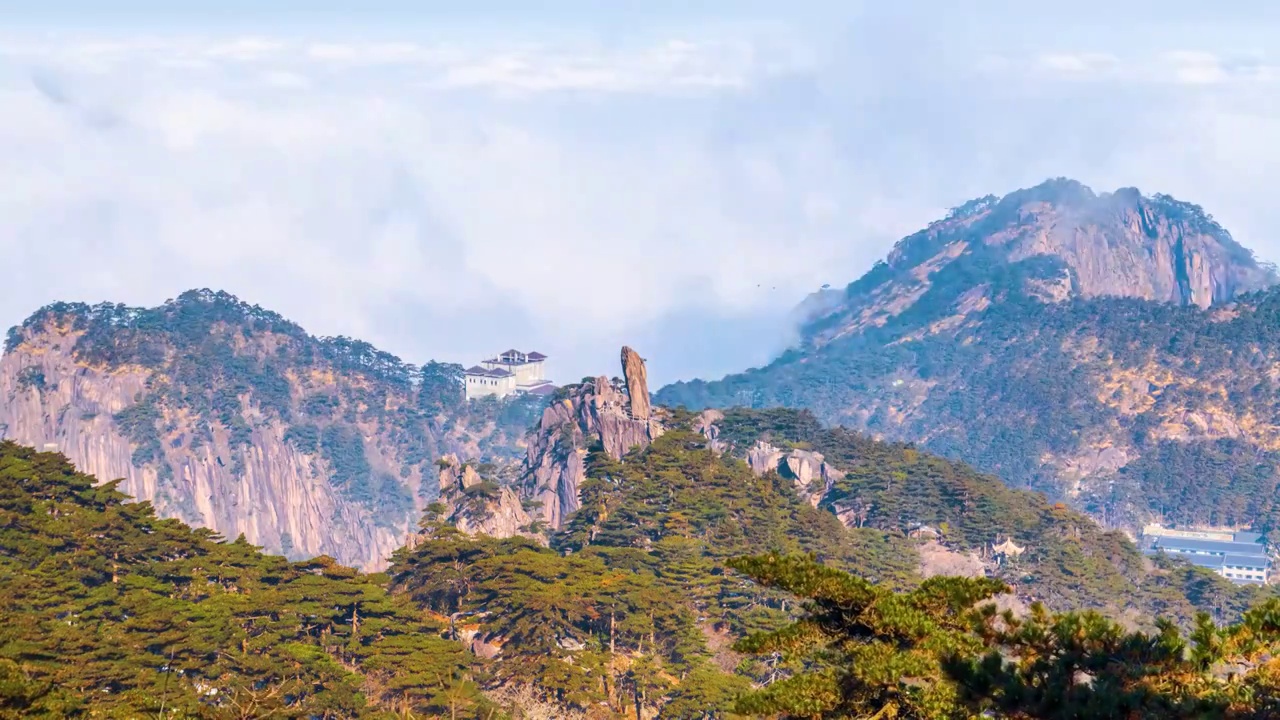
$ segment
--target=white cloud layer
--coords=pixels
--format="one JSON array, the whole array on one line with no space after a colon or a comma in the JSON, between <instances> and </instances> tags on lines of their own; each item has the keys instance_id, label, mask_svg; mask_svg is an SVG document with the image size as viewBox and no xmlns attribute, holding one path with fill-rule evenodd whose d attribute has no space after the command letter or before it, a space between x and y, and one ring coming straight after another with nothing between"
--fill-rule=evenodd
<instances>
[{"instance_id":1,"label":"white cloud layer","mask_svg":"<svg viewBox=\"0 0 1280 720\"><path fill-rule=\"evenodd\" d=\"M1272 48L1195 47L1181 25L1147 36L1144 43L1086 42L1069 33L1025 44L1016 25L953 33L956 17L896 12L862 14L828 33L687 30L623 43L579 35L569 42L533 33L522 39L337 38L332 36L152 33L11 34L0 45L0 256L9 269L0 288L0 325L13 324L42 304L62 299L154 304L194 286L225 289L296 319L313 332L361 336L414 361L436 358L469 363L485 352L520 344L553 354L559 380L613 369L620 342L642 347L658 380L722 373L765 361L785 336L785 313L806 291L853 280L896 240L963 200L1068 174L1104 190L1131 184L1201 203L1266 259L1280 259L1279 212L1269 196L1280 177L1280 77Z\"/></svg>"}]
</instances>

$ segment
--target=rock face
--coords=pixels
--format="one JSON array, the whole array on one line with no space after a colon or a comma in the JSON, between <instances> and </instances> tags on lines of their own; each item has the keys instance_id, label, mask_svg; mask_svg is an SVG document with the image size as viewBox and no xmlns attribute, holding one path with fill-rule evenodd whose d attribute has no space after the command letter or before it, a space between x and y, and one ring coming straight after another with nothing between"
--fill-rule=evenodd
<instances>
[{"instance_id":1,"label":"rock face","mask_svg":"<svg viewBox=\"0 0 1280 720\"><path fill-rule=\"evenodd\" d=\"M723 454L728 448L726 443L719 439L719 429L716 423L724 419L724 414L718 410L710 409L702 412L694 422L693 430L707 438L709 449L718 454Z\"/></svg>"},{"instance_id":2,"label":"rock face","mask_svg":"<svg viewBox=\"0 0 1280 720\"><path fill-rule=\"evenodd\" d=\"M522 493L540 504L539 517L550 529L560 529L567 517L580 507L579 488L585 477L585 458L590 444L597 440L611 457L621 460L632 448L645 448L664 431L661 421L650 405L643 361L631 348L623 348L623 370L627 380L627 392L603 376L583 384L566 388L566 394L552 402L544 411L536 430L529 441L523 473Z\"/></svg>"},{"instance_id":3,"label":"rock face","mask_svg":"<svg viewBox=\"0 0 1280 720\"><path fill-rule=\"evenodd\" d=\"M511 487L484 480L471 464L462 464L455 454L447 454L439 460L440 499L446 506L445 519L463 532L472 535L480 534L501 538L521 535L542 540L542 536L526 530L533 520L524 509L517 493Z\"/></svg>"},{"instance_id":4,"label":"rock face","mask_svg":"<svg viewBox=\"0 0 1280 720\"><path fill-rule=\"evenodd\" d=\"M1274 270L1261 265L1200 207L1162 195L1146 197L1131 187L1099 195L1075 181L1058 179L996 199L993 195L972 201L952 211L950 216L899 242L886 260L848 288L840 302L828 290L804 302L806 322L805 344L816 346L880 325L916 307L927 294L936 303L938 286L956 287L955 296L990 279L1000 268L1020 266L1017 291L1046 301L1111 296L1206 307L1278 282ZM954 312L962 317L969 312L958 306Z\"/></svg>"},{"instance_id":5,"label":"rock face","mask_svg":"<svg viewBox=\"0 0 1280 720\"><path fill-rule=\"evenodd\" d=\"M439 494L434 461L444 452L474 459L501 451L514 454L523 432L504 429L486 418L469 419L465 403L451 404L452 379L444 376L437 384L427 374L354 341L315 339L278 316L223 295L201 291L152 309L71 305L50 306L10 333L0 365L0 436L38 448L57 448L82 470L105 480L123 478L122 492L153 503L159 513L234 538L242 533L251 543L297 558L328 554L344 564L378 570L416 526L422 509Z\"/></svg>"},{"instance_id":6,"label":"rock face","mask_svg":"<svg viewBox=\"0 0 1280 720\"><path fill-rule=\"evenodd\" d=\"M786 451L776 447L765 441L759 440L747 451L747 461L753 472L759 476L771 471L775 471L794 482L797 492L815 507L819 505L841 473L826 463L822 454L812 451L797 449Z\"/></svg>"}]
</instances>

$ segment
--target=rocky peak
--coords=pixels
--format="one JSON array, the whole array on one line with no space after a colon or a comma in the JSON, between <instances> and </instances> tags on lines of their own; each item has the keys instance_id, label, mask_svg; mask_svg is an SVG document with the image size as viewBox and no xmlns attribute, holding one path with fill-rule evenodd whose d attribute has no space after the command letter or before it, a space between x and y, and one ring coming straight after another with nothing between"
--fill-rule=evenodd
<instances>
[{"instance_id":1,"label":"rocky peak","mask_svg":"<svg viewBox=\"0 0 1280 720\"><path fill-rule=\"evenodd\" d=\"M622 362L625 387L602 376L575 386L568 386L545 410L529 441L523 472L522 491L528 497L540 503L541 520L554 530L560 528L566 518L580 507L579 488L585 477L585 459L589 446L597 441L612 458L621 459L632 449L646 447L665 430L661 420L650 404L644 363L636 351L623 347Z\"/></svg>"},{"instance_id":2,"label":"rocky peak","mask_svg":"<svg viewBox=\"0 0 1280 720\"><path fill-rule=\"evenodd\" d=\"M455 453L449 453L442 456L438 464L440 468L439 477L440 491L442 495L456 490L463 491L480 484L483 480L472 465L461 463Z\"/></svg>"},{"instance_id":3,"label":"rocky peak","mask_svg":"<svg viewBox=\"0 0 1280 720\"><path fill-rule=\"evenodd\" d=\"M837 338L911 317L927 327L946 318L964 318L973 311L957 306L963 293L982 287L990 300L1012 293L1046 302L1113 295L1204 307L1277 283L1275 269L1260 263L1201 207L1160 194L1147 197L1133 187L1100 194L1077 182L1059 178L998 198L991 196L975 199L953 209L945 218L898 242L889 257L847 288L840 303L827 291L804 302L806 344L819 346Z\"/></svg>"}]
</instances>

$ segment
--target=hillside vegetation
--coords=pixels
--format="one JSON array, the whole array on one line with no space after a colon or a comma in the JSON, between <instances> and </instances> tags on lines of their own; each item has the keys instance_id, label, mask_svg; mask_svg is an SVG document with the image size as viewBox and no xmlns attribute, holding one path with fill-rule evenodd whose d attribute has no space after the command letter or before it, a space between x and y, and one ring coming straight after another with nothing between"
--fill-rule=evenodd
<instances>
[{"instance_id":1,"label":"hillside vegetation","mask_svg":"<svg viewBox=\"0 0 1280 720\"><path fill-rule=\"evenodd\" d=\"M811 412L786 409L758 410L732 409L717 424L721 439L739 452L762 438L775 444L819 451L841 473L818 507L833 513L841 509L858 518L862 526L898 538L923 525L939 530L942 542L955 551L990 554L992 545L1009 538L1027 550L992 569L1026 598L1041 601L1054 610L1095 609L1144 624L1159 614L1187 623L1198 609L1211 611L1218 620L1232 619L1267 593L1257 588L1235 586L1205 570L1169 560L1144 557L1127 537L1116 531L1106 531L1084 515L1061 504L1051 503L1040 493L1009 488L999 478L918 449L909 444L878 441L840 427L824 427Z\"/></svg>"},{"instance_id":2,"label":"hillside vegetation","mask_svg":"<svg viewBox=\"0 0 1280 720\"><path fill-rule=\"evenodd\" d=\"M641 716L687 720L892 716L932 720L967 718L982 710L998 718L1108 717L1117 708L1132 708L1130 717L1265 718L1275 697L1269 653L1279 630L1274 601L1246 614L1235 628L1215 630L1207 613L1189 623L1196 630L1184 641L1172 622L1148 617L1158 634L1136 636L1098 615L1054 615L1036 606L1025 617L972 608L1008 589L997 579L914 578L907 563L910 542L895 531L867 527L846 529L824 510L811 508L775 473L757 478L742 462L714 454L699 435L677 428L620 462L592 453L589 507L547 547L525 538L468 537L429 515L414 542L397 554L390 574L361 574L324 558L294 563L154 515L146 503L130 503L113 487L76 472L61 456L0 442L0 597L7 621L0 625L0 717L342 718L445 717L497 720L541 712L557 717L615 719ZM1234 680L1209 671L1225 661L1240 669ZM1083 673L1099 681L1056 691ZM890 469L916 479L919 467ZM997 649L1028 662L1001 661ZM762 420L742 417L738 429Z\"/></svg>"},{"instance_id":3,"label":"hillside vegetation","mask_svg":"<svg viewBox=\"0 0 1280 720\"><path fill-rule=\"evenodd\" d=\"M775 632L758 633L737 644L741 651L782 658L786 676L742 697L734 708L751 715L786 719L839 718L902 718L906 720L967 720L978 717L1041 720L1129 718L1143 720L1263 720L1280 711L1280 679L1275 654L1280 647L1280 601L1272 600L1249 611L1235 626L1216 627L1206 613L1197 617L1194 630L1184 633L1166 620L1157 620L1155 632L1132 632L1093 612L1053 614L1036 604L1026 618L999 611L988 600L1005 589L996 580L936 577L907 592L893 592L807 559L769 554L735 559L731 565L767 586L785 590L805 600L805 614L794 623Z\"/></svg>"},{"instance_id":4,"label":"hillside vegetation","mask_svg":"<svg viewBox=\"0 0 1280 720\"><path fill-rule=\"evenodd\" d=\"M74 470L63 458L0 442L0 600L5 620L0 626L0 716L30 718L119 717L232 718L292 717L305 718L403 717L407 713L470 718L491 717L492 706L478 693L472 659L459 644L443 638L444 625L385 589L385 576L360 574L323 557L299 563L263 554L242 540L223 542L207 530L192 530L175 520L158 519L147 503L128 503L112 484L101 485Z\"/></svg>"}]
</instances>

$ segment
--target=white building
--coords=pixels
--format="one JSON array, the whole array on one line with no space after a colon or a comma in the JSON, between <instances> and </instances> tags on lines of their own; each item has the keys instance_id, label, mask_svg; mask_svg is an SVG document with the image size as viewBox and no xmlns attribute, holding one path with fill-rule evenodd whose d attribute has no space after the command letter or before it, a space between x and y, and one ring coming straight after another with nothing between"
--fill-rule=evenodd
<instances>
[{"instance_id":1,"label":"white building","mask_svg":"<svg viewBox=\"0 0 1280 720\"><path fill-rule=\"evenodd\" d=\"M1237 584L1269 584L1271 562L1262 537L1253 532L1181 531L1150 526L1144 529L1145 553L1163 552L1181 557L1196 565L1210 569Z\"/></svg>"},{"instance_id":2,"label":"white building","mask_svg":"<svg viewBox=\"0 0 1280 720\"><path fill-rule=\"evenodd\" d=\"M544 367L547 356L537 352L523 352L512 349L465 371L465 390L467 399L494 396L502 398L519 393L545 394L554 390L554 386L546 380Z\"/></svg>"}]
</instances>

